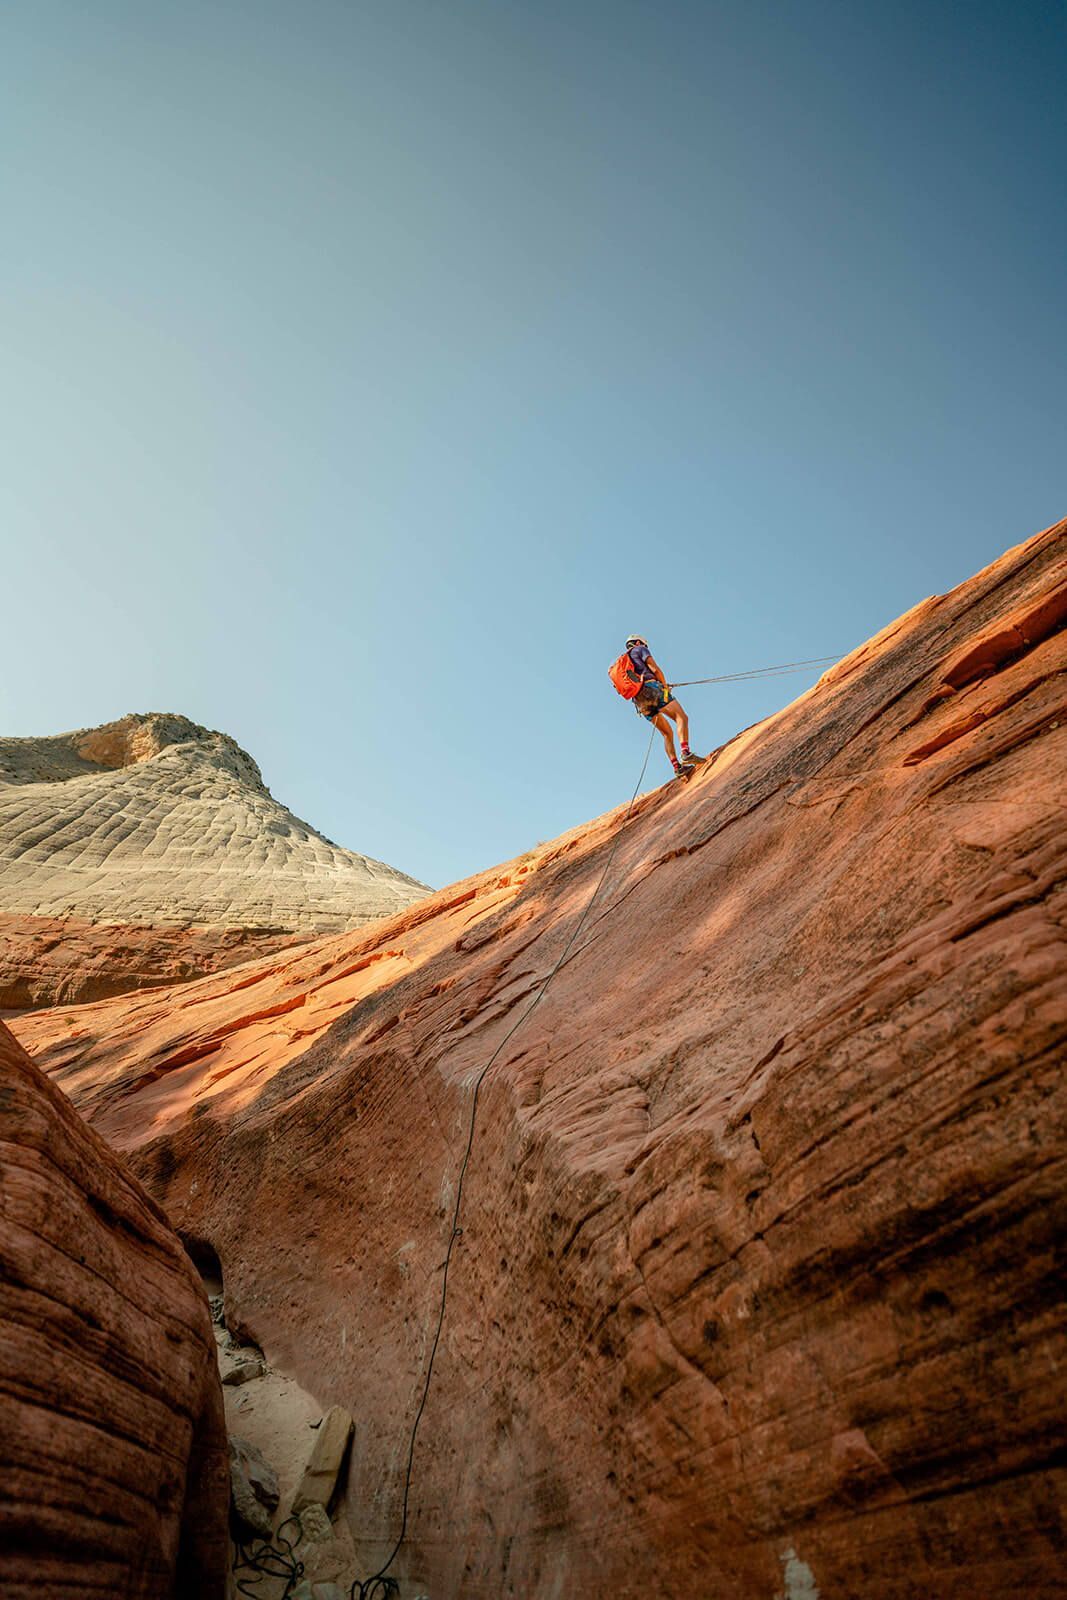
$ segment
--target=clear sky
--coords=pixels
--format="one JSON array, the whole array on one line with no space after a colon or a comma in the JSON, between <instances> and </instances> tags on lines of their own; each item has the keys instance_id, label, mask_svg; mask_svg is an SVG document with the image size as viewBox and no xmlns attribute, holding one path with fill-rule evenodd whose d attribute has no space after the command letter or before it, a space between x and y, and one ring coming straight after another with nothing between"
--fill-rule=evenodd
<instances>
[{"instance_id":1,"label":"clear sky","mask_svg":"<svg viewBox=\"0 0 1067 1600\"><path fill-rule=\"evenodd\" d=\"M11 735L55 732L159 708L229 731L258 759L274 794L331 837L439 885L544 840L629 796L644 752L643 725L611 691L605 671L631 629L647 635L670 676L690 678L849 649L924 596L947 588L1065 511L1066 9L1062 4L614 0L22 0L0 18L0 426L5 665L0 684L0 728ZM689 693L695 747L711 747L808 686L806 677Z\"/></svg>"}]
</instances>

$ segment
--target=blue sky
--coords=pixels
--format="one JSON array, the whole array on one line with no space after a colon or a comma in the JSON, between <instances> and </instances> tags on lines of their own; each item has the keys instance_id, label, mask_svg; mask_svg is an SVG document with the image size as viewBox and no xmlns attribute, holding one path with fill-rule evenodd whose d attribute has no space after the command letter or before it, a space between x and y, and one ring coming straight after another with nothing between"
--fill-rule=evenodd
<instances>
[{"instance_id":1,"label":"blue sky","mask_svg":"<svg viewBox=\"0 0 1067 1600\"><path fill-rule=\"evenodd\" d=\"M1064 512L1067 9L1038 4L630 3L399 0L157 4L35 0L0 21L1 522L6 596L0 727L10 735L60 731L147 709L175 710L233 734L257 757L276 796L329 835L439 885L529 847L629 796L645 749L641 724L611 691L605 671L630 629L646 634L670 675L682 679L850 649L925 595L948 587ZM695 746L712 746L805 688L805 677L689 693Z\"/></svg>"}]
</instances>

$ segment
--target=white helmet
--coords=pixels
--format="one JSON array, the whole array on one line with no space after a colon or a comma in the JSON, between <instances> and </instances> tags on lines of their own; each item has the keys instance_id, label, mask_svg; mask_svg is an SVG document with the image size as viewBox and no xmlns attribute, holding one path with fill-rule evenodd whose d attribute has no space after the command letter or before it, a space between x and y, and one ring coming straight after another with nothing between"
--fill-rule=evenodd
<instances>
[{"instance_id":1,"label":"white helmet","mask_svg":"<svg viewBox=\"0 0 1067 1600\"><path fill-rule=\"evenodd\" d=\"M626 644L627 648L636 645L644 645L647 649L648 645L647 640L641 636L635 633L629 635L626 640Z\"/></svg>"}]
</instances>

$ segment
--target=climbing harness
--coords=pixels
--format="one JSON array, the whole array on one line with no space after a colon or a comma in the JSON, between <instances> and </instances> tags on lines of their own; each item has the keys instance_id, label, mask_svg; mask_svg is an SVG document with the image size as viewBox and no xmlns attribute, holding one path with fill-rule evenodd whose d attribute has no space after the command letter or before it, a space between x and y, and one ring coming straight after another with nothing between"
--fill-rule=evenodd
<instances>
[{"instance_id":1,"label":"climbing harness","mask_svg":"<svg viewBox=\"0 0 1067 1600\"><path fill-rule=\"evenodd\" d=\"M667 685L668 692L676 688L719 683L728 683L775 677L817 666L829 665L841 659L835 655L735 673L719 675L695 680L683 680ZM614 688L624 699L633 700L647 681L645 675L636 673L629 651L629 646L608 669L608 676Z\"/></svg>"}]
</instances>

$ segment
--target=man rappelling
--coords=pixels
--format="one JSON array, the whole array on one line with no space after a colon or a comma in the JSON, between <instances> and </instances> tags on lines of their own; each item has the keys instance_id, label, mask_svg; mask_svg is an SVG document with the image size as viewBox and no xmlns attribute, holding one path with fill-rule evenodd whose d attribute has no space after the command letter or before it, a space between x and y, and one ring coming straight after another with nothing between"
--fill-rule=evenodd
<instances>
[{"instance_id":1,"label":"man rappelling","mask_svg":"<svg viewBox=\"0 0 1067 1600\"><path fill-rule=\"evenodd\" d=\"M626 641L626 649L609 669L609 676L618 693L624 698L632 701L638 714L652 723L661 734L676 777L683 777L691 773L695 764L703 759L690 751L688 721L685 711L673 695L671 687L653 656L646 640L638 635L630 635ZM677 725L681 747L681 760L676 751L672 723Z\"/></svg>"}]
</instances>

